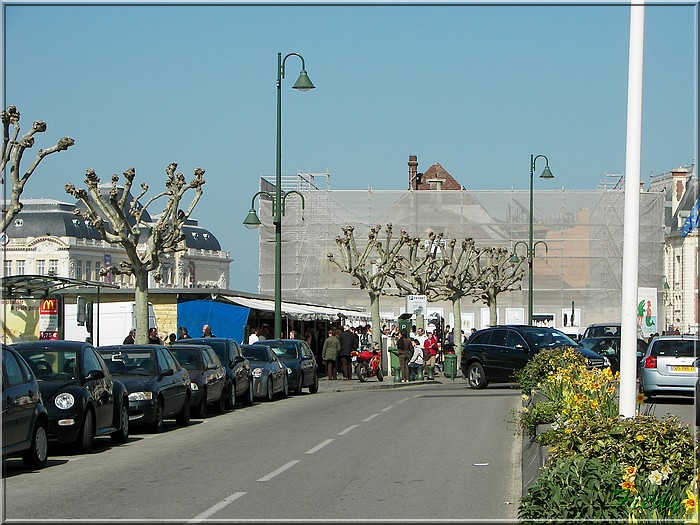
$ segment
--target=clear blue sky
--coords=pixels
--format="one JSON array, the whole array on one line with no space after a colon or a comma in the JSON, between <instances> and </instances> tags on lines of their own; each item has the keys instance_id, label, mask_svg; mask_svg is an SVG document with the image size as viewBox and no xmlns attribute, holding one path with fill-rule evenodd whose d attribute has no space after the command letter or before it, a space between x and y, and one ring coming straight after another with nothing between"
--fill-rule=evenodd
<instances>
[{"instance_id":1,"label":"clear blue sky","mask_svg":"<svg viewBox=\"0 0 700 525\"><path fill-rule=\"evenodd\" d=\"M277 53L301 52L316 89L302 94L292 89L302 63L290 57L282 87L283 174L330 171L332 189L406 189L408 155L418 155L419 172L438 162L468 189L528 189L530 154L547 154L557 187L572 189L596 188L606 173L624 173L630 7L606 5L351 5L37 5L4 3L3 106L17 105L25 131L35 119L49 124L34 149L51 146L62 136L74 137L76 146L46 159L26 187L24 196L72 200L62 189L67 181L82 187L86 169L91 168L105 181L133 166L139 180L161 189L166 166L174 161L189 179L197 166L206 169L205 194L193 216L213 232L232 256L230 289L257 291L257 235L241 225L261 176L275 177ZM697 6L650 5L646 6L641 177L648 184L649 177L692 162L697 157Z\"/></svg>"}]
</instances>

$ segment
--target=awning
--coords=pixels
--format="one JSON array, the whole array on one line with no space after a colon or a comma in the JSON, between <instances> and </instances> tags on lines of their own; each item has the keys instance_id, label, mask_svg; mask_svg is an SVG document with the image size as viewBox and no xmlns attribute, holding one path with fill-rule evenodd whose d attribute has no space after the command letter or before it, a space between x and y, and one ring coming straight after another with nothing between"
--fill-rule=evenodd
<instances>
[{"instance_id":1,"label":"awning","mask_svg":"<svg viewBox=\"0 0 700 525\"><path fill-rule=\"evenodd\" d=\"M7 276L2 278L2 295L7 298L40 298L47 297L51 294L60 292L67 288L83 287L88 288L109 288L119 288L118 285L97 281L93 281L45 275L28 275Z\"/></svg>"},{"instance_id":2,"label":"awning","mask_svg":"<svg viewBox=\"0 0 700 525\"><path fill-rule=\"evenodd\" d=\"M330 306L315 305L302 303L295 303L283 301L281 305L283 314L290 319L301 320L338 320L340 314L350 321L361 321L365 322L370 320L371 316L364 312L342 308L337 308ZM233 303L253 309L263 311L274 312L275 306L275 302L272 300L229 295L220 295L218 296Z\"/></svg>"}]
</instances>

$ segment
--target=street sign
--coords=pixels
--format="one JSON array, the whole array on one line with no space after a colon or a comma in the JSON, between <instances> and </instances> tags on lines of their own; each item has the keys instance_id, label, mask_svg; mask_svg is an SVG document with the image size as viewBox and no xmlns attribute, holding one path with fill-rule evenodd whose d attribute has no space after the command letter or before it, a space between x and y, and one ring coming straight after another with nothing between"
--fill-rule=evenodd
<instances>
[{"instance_id":1,"label":"street sign","mask_svg":"<svg viewBox=\"0 0 700 525\"><path fill-rule=\"evenodd\" d=\"M407 295L406 298L406 313L411 313L415 315L425 315L427 308L427 295Z\"/></svg>"}]
</instances>

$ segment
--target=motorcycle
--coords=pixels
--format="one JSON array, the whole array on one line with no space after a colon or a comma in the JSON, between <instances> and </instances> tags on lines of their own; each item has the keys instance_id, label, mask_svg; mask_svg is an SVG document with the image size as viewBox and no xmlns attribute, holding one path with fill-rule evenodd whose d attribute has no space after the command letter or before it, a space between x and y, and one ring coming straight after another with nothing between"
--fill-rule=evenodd
<instances>
[{"instance_id":1,"label":"motorcycle","mask_svg":"<svg viewBox=\"0 0 700 525\"><path fill-rule=\"evenodd\" d=\"M360 382L366 382L368 378L376 376L380 383L384 378L380 364L380 356L377 350L364 350L360 351L354 351L350 353L355 367L355 372Z\"/></svg>"}]
</instances>

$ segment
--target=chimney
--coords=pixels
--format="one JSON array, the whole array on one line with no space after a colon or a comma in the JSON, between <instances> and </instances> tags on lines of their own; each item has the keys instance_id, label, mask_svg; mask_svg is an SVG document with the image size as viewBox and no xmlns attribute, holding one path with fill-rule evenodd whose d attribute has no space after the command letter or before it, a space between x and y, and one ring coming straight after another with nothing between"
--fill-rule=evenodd
<instances>
[{"instance_id":1,"label":"chimney","mask_svg":"<svg viewBox=\"0 0 700 525\"><path fill-rule=\"evenodd\" d=\"M418 163L416 155L409 155L408 165L409 169L409 189L417 188L415 182L417 174L417 169Z\"/></svg>"},{"instance_id":2,"label":"chimney","mask_svg":"<svg viewBox=\"0 0 700 525\"><path fill-rule=\"evenodd\" d=\"M675 168L672 172L671 199L672 205L671 212L674 215L685 192L686 187L687 173L687 168Z\"/></svg>"}]
</instances>

